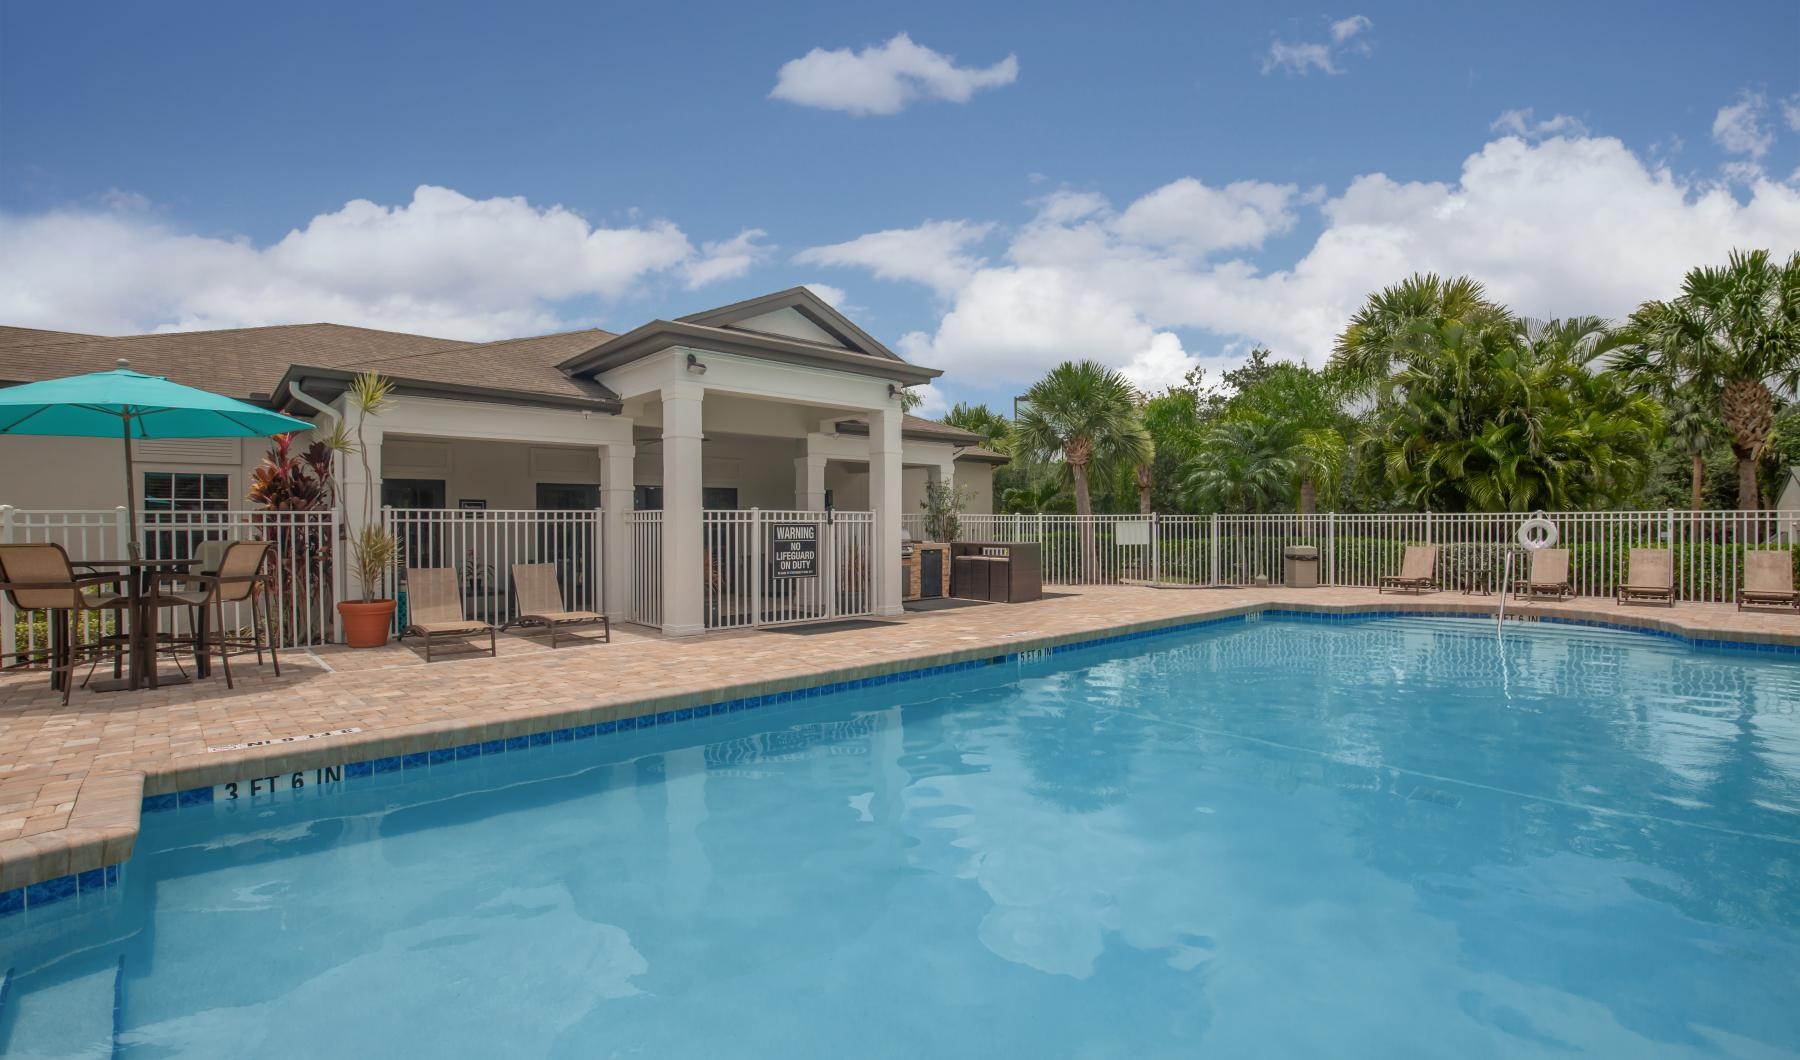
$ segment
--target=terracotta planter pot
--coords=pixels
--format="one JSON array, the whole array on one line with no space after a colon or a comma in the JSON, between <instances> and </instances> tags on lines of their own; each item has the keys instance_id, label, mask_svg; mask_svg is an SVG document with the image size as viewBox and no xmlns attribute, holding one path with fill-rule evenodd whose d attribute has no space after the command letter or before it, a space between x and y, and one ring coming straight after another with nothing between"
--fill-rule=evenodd
<instances>
[{"instance_id":1,"label":"terracotta planter pot","mask_svg":"<svg viewBox=\"0 0 1800 1060\"><path fill-rule=\"evenodd\" d=\"M337 606L346 642L351 648L371 648L383 646L388 643L390 629L397 602L391 598L367 602L339 602Z\"/></svg>"}]
</instances>

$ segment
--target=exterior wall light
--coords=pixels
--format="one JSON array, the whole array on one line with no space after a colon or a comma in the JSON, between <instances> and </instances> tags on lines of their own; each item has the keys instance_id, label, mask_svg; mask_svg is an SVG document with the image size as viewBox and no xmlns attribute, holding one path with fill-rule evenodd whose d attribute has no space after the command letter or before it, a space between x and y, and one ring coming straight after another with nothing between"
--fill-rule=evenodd
<instances>
[{"instance_id":1,"label":"exterior wall light","mask_svg":"<svg viewBox=\"0 0 1800 1060\"><path fill-rule=\"evenodd\" d=\"M707 370L707 366L698 359L697 355L690 352L687 356L687 370L691 373L697 375L704 375Z\"/></svg>"}]
</instances>

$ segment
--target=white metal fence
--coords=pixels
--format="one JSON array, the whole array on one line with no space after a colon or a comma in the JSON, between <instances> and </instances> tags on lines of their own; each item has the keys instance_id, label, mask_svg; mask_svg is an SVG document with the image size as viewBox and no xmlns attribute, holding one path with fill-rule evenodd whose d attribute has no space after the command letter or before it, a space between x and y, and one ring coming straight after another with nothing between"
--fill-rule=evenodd
<instances>
[{"instance_id":1,"label":"white metal fence","mask_svg":"<svg viewBox=\"0 0 1800 1060\"><path fill-rule=\"evenodd\" d=\"M663 618L663 523L661 510L632 511L626 517L629 538L631 582L630 603L630 619L635 623L661 629Z\"/></svg>"},{"instance_id":2,"label":"white metal fence","mask_svg":"<svg viewBox=\"0 0 1800 1060\"><path fill-rule=\"evenodd\" d=\"M708 510L703 513L705 557L705 625L708 630L775 625L872 615L874 582L873 551L874 517L871 512L775 510Z\"/></svg>"},{"instance_id":3,"label":"white metal fence","mask_svg":"<svg viewBox=\"0 0 1800 1060\"><path fill-rule=\"evenodd\" d=\"M272 632L284 646L316 646L336 640L336 590L332 557L339 538L337 513L238 510L195 512L142 511L138 513L140 555L148 559L192 557L203 540L248 540L269 542L274 548L273 593L268 603ZM0 504L0 543L44 542L61 544L76 565L129 558L131 534L126 508L79 511L23 510ZM16 612L0 593L0 633L6 650L36 651L44 646L48 616L37 611ZM84 641L95 639L112 620L109 614L89 613L77 635ZM227 626L248 628L250 617L247 604L227 607Z\"/></svg>"},{"instance_id":4,"label":"white metal fence","mask_svg":"<svg viewBox=\"0 0 1800 1060\"><path fill-rule=\"evenodd\" d=\"M1507 553L1520 550L1514 538L1525 514L1355 514L1325 513L1314 515L962 515L958 539L1040 543L1047 584L1110 584L1140 580L1163 584L1248 585L1263 577L1275 584L1285 580L1287 547L1308 546L1317 550L1320 581L1325 585L1375 587L1382 576L1397 573L1406 545L1428 543L1440 546L1438 577L1443 588L1496 590ZM1673 552L1677 598L1703 602L1732 602L1740 585L1745 548L1800 548L1800 511L1668 511L1552 512L1562 546L1571 551L1571 574L1577 595L1610 596L1626 575L1630 549L1660 547ZM913 537L924 537L923 516L905 516L904 527Z\"/></svg>"},{"instance_id":5,"label":"white metal fence","mask_svg":"<svg viewBox=\"0 0 1800 1060\"><path fill-rule=\"evenodd\" d=\"M399 546L390 593L403 593L400 572L406 568L450 568L456 572L466 618L503 625L516 617L517 607L511 571L515 564L545 564L554 565L567 609L604 611L603 521L599 510L483 509L419 509L383 508L382 519ZM404 621L404 604L396 613L396 623Z\"/></svg>"}]
</instances>

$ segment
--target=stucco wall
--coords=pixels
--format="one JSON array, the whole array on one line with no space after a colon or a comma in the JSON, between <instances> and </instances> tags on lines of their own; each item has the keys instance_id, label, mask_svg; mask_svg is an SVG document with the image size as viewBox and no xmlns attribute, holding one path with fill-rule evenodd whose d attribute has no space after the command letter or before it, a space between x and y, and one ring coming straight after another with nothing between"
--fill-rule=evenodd
<instances>
[{"instance_id":1,"label":"stucco wall","mask_svg":"<svg viewBox=\"0 0 1800 1060\"><path fill-rule=\"evenodd\" d=\"M975 461L959 461L954 468L957 485L967 488L968 501L966 511L970 514L993 514L995 510L992 484L994 465Z\"/></svg>"},{"instance_id":2,"label":"stucco wall","mask_svg":"<svg viewBox=\"0 0 1800 1060\"><path fill-rule=\"evenodd\" d=\"M78 510L110 509L126 504L122 443L108 439L0 436L0 503L23 509ZM233 508L249 508L246 494L252 469L258 464L269 443L266 439L212 439L194 443L140 443L135 450L134 466L140 498L146 473L179 471L229 475ZM303 434L298 446L307 444Z\"/></svg>"},{"instance_id":3,"label":"stucco wall","mask_svg":"<svg viewBox=\"0 0 1800 1060\"><path fill-rule=\"evenodd\" d=\"M536 487L538 483L600 484L599 449L457 439L429 439L389 436L383 440L381 474L384 479L440 479L446 483L446 504L453 509L464 499L484 499L490 509L534 508L537 502Z\"/></svg>"},{"instance_id":4,"label":"stucco wall","mask_svg":"<svg viewBox=\"0 0 1800 1060\"><path fill-rule=\"evenodd\" d=\"M800 440L709 433L702 447L702 486L710 488L736 488L740 508L792 508L796 502L796 480L795 461L802 451ZM635 461L636 485L660 485L663 480L661 445L639 445Z\"/></svg>"}]
</instances>

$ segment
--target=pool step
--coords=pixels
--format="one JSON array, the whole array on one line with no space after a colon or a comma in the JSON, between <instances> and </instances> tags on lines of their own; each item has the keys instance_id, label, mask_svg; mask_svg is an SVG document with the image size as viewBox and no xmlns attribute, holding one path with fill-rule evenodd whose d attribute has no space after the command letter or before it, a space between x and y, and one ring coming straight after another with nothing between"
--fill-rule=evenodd
<instances>
[{"instance_id":1,"label":"pool step","mask_svg":"<svg viewBox=\"0 0 1800 1060\"><path fill-rule=\"evenodd\" d=\"M29 990L10 969L0 990L0 1055L12 1060L38 1060L42 1058L109 1058L114 1055L118 994L122 979L122 957Z\"/></svg>"}]
</instances>

